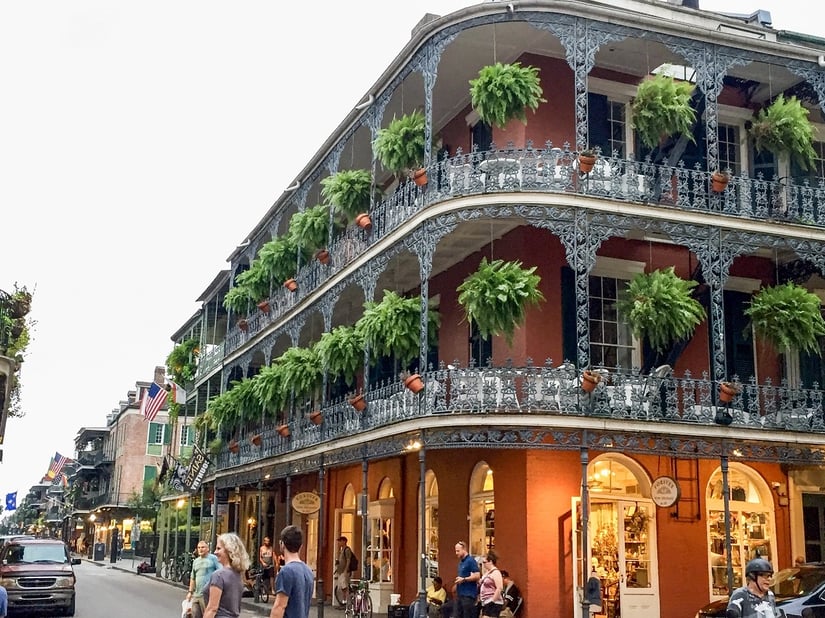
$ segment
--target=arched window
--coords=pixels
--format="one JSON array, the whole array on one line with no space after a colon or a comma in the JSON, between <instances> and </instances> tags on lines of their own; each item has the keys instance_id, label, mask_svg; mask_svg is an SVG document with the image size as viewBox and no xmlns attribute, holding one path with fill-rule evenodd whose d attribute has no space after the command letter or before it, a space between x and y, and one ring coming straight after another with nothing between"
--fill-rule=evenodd
<instances>
[{"instance_id":1,"label":"arched window","mask_svg":"<svg viewBox=\"0 0 825 618\"><path fill-rule=\"evenodd\" d=\"M367 549L370 568L370 578L372 582L392 582L393 570L393 554L392 550L393 542L394 511L395 507L394 491L390 479L384 478L379 485L378 494L378 500L371 502L368 509L369 529L369 536Z\"/></svg>"},{"instance_id":2,"label":"arched window","mask_svg":"<svg viewBox=\"0 0 825 618\"><path fill-rule=\"evenodd\" d=\"M767 483L754 470L743 464L732 462L729 467L728 476L729 510L729 528L731 544L731 561L733 573L733 589L743 585L745 564L752 558L762 557L772 562L775 555L775 528L773 499ZM709 583L712 597L722 597L728 595L726 537L727 533L722 476L721 469L717 469L710 477L706 490L708 533L708 548Z\"/></svg>"},{"instance_id":3,"label":"arched window","mask_svg":"<svg viewBox=\"0 0 825 618\"><path fill-rule=\"evenodd\" d=\"M343 536L347 537L350 548L360 547L356 542L356 533L355 526L356 506L357 496L351 483L348 483L344 489L341 507L339 511L338 536Z\"/></svg>"},{"instance_id":4,"label":"arched window","mask_svg":"<svg viewBox=\"0 0 825 618\"><path fill-rule=\"evenodd\" d=\"M425 530L426 546L423 553L425 554L427 561L427 577L432 578L438 575L438 541L439 537L438 518L438 483L435 474L432 470L427 470L425 477Z\"/></svg>"},{"instance_id":5,"label":"arched window","mask_svg":"<svg viewBox=\"0 0 825 618\"><path fill-rule=\"evenodd\" d=\"M475 556L480 556L484 554L495 546L495 508L493 471L485 461L477 463L472 473L470 481L470 553Z\"/></svg>"}]
</instances>

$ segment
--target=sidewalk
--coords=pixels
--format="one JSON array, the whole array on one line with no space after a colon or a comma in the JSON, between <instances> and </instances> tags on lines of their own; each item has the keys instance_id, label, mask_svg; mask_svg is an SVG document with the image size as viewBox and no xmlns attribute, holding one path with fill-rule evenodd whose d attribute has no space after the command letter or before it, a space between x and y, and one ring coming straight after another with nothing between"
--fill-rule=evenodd
<instances>
[{"instance_id":1,"label":"sidewalk","mask_svg":"<svg viewBox=\"0 0 825 618\"><path fill-rule=\"evenodd\" d=\"M79 557L84 561L98 566L117 570L134 574L140 577L150 577L157 581L181 590L183 598L187 589L183 584L171 581L160 577L155 573L137 573L137 566L146 559L147 563L149 559L144 557L126 558L120 558L113 564L108 557L104 560L96 561L84 555L72 554L73 557ZM269 616L273 601L272 595L267 603L257 603L250 597L244 596L241 603L244 610L264 616ZM323 609L324 617L341 618L344 612L326 604ZM318 618L319 612L318 606L313 603L309 613L310 618Z\"/></svg>"}]
</instances>

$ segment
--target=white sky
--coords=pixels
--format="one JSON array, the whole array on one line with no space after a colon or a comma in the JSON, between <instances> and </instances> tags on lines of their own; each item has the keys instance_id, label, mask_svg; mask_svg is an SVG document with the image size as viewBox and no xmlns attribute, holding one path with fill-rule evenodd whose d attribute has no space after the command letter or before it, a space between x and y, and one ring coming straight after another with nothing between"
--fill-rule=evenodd
<instances>
[{"instance_id":1,"label":"white sky","mask_svg":"<svg viewBox=\"0 0 825 618\"><path fill-rule=\"evenodd\" d=\"M15 281L35 289L31 318L37 321L22 374L24 419L9 419L0 474L0 506L7 492L18 491L18 501L45 473L54 452L73 457L73 440L80 426L100 426L138 380L149 380L172 348L170 337L199 307L195 301L242 240L407 42L412 28L426 12L442 14L476 3L472 0L426 0L422 3L368 0L304 2L184 0L14 1L0 2L0 288L10 291ZM824 23L811 19L810 0L699 0L701 8L747 15L760 8L771 12L774 28L825 36Z\"/></svg>"}]
</instances>

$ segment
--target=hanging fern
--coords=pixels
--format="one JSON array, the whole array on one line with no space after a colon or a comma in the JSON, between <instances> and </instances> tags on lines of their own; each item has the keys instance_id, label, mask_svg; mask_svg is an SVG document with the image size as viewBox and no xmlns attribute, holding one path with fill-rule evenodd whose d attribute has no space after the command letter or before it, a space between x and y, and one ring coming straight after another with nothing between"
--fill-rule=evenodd
<instances>
[{"instance_id":1,"label":"hanging fern","mask_svg":"<svg viewBox=\"0 0 825 618\"><path fill-rule=\"evenodd\" d=\"M750 324L755 334L769 342L779 351L796 350L821 355L819 343L819 338L825 335L825 322L822 317L820 300L817 295L793 283L785 284L762 288L754 297L744 312L750 319Z\"/></svg>"},{"instance_id":2,"label":"hanging fern","mask_svg":"<svg viewBox=\"0 0 825 618\"><path fill-rule=\"evenodd\" d=\"M698 283L682 279L676 275L673 266L669 268L635 275L628 285L626 295L617 301L617 308L620 315L629 325L636 336L647 340L654 349L660 352L667 350L673 343L691 337L696 328L707 316L701 304L692 296L691 291Z\"/></svg>"},{"instance_id":3,"label":"hanging fern","mask_svg":"<svg viewBox=\"0 0 825 618\"><path fill-rule=\"evenodd\" d=\"M193 338L190 338L175 346L166 359L166 366L174 381L179 384L183 384L194 380L197 369L197 360L199 353L199 341Z\"/></svg>"},{"instance_id":4,"label":"hanging fern","mask_svg":"<svg viewBox=\"0 0 825 618\"><path fill-rule=\"evenodd\" d=\"M331 331L323 333L319 341L316 345L316 350L320 357L324 368L328 371L333 379L341 376L350 384L353 380L355 375L359 369L363 368L364 360L364 341L360 333L356 331L355 326L342 326L334 327Z\"/></svg>"},{"instance_id":5,"label":"hanging fern","mask_svg":"<svg viewBox=\"0 0 825 618\"><path fill-rule=\"evenodd\" d=\"M376 157L383 167L398 176L405 174L422 166L424 162L425 146L425 118L422 112L417 110L397 118L393 118L389 125L379 131L373 144L373 149Z\"/></svg>"},{"instance_id":6,"label":"hanging fern","mask_svg":"<svg viewBox=\"0 0 825 618\"><path fill-rule=\"evenodd\" d=\"M289 237L292 244L306 253L311 253L327 246L329 236L330 218L328 205L320 204L300 212L296 212L290 219L289 228Z\"/></svg>"},{"instance_id":7,"label":"hanging fern","mask_svg":"<svg viewBox=\"0 0 825 618\"><path fill-rule=\"evenodd\" d=\"M278 359L277 365L280 383L283 390L282 395L284 402L288 402L290 395L294 395L296 400L315 394L320 385L323 373L320 356L315 348L289 347Z\"/></svg>"},{"instance_id":8,"label":"hanging fern","mask_svg":"<svg viewBox=\"0 0 825 618\"><path fill-rule=\"evenodd\" d=\"M365 169L340 170L339 171L321 180L322 188L321 192L326 204L349 221L354 220L359 214L367 212L370 206L370 198L373 187L373 180L371 172Z\"/></svg>"},{"instance_id":9,"label":"hanging fern","mask_svg":"<svg viewBox=\"0 0 825 618\"><path fill-rule=\"evenodd\" d=\"M267 274L269 279L279 285L296 274L298 267L298 257L299 249L288 234L274 238L263 245L258 253L258 257L253 264L258 263L263 272Z\"/></svg>"},{"instance_id":10,"label":"hanging fern","mask_svg":"<svg viewBox=\"0 0 825 618\"><path fill-rule=\"evenodd\" d=\"M535 274L536 267L525 269L520 261L509 261L495 260L489 263L483 258L476 272L469 275L457 289L459 293L458 302L464 308L467 318L477 325L482 336L486 338L491 335L504 335L510 345L516 328L523 323L527 306L537 305L545 299L538 287L541 277Z\"/></svg>"},{"instance_id":11,"label":"hanging fern","mask_svg":"<svg viewBox=\"0 0 825 618\"><path fill-rule=\"evenodd\" d=\"M804 171L810 168L816 157L813 147L814 128L808 117L809 112L796 97L785 98L781 94L767 107L759 110L751 125L749 132L754 141L754 145L758 152L768 151L778 156L787 153Z\"/></svg>"},{"instance_id":12,"label":"hanging fern","mask_svg":"<svg viewBox=\"0 0 825 618\"><path fill-rule=\"evenodd\" d=\"M678 81L672 77L663 73L659 73L642 81L632 102L633 125L643 143L650 148L656 147L664 136L679 135L685 136L694 144L693 128L696 118L696 111L689 105L694 85L688 82Z\"/></svg>"},{"instance_id":13,"label":"hanging fern","mask_svg":"<svg viewBox=\"0 0 825 618\"><path fill-rule=\"evenodd\" d=\"M224 307L229 310L234 314L244 317L260 298L255 295L255 293L246 286L237 282L234 286L230 288L224 298L223 303Z\"/></svg>"},{"instance_id":14,"label":"hanging fern","mask_svg":"<svg viewBox=\"0 0 825 618\"><path fill-rule=\"evenodd\" d=\"M469 81L472 107L484 122L503 128L511 119L518 119L527 124L526 112L527 107L535 113L540 103L547 102L542 97L543 92L538 74L540 69L530 66L523 68L519 62L508 64L497 63L483 67L479 72L478 77Z\"/></svg>"}]
</instances>

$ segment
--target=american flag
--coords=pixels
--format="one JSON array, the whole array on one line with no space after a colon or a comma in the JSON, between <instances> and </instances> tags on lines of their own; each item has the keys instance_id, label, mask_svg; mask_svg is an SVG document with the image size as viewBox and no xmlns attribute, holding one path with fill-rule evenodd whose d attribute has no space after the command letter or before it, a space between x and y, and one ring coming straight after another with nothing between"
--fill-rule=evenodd
<instances>
[{"instance_id":1,"label":"american flag","mask_svg":"<svg viewBox=\"0 0 825 618\"><path fill-rule=\"evenodd\" d=\"M155 418L167 399L168 393L164 388L153 382L149 388L145 393L141 401L141 411L147 421L151 421Z\"/></svg>"},{"instance_id":2,"label":"american flag","mask_svg":"<svg viewBox=\"0 0 825 618\"><path fill-rule=\"evenodd\" d=\"M62 455L58 452L56 452L52 460L48 471L46 476L50 481L55 479L61 472L68 460L68 458Z\"/></svg>"}]
</instances>

